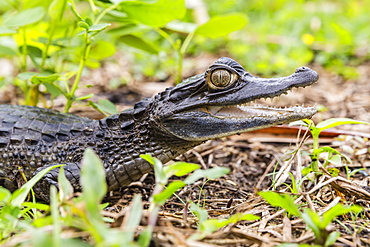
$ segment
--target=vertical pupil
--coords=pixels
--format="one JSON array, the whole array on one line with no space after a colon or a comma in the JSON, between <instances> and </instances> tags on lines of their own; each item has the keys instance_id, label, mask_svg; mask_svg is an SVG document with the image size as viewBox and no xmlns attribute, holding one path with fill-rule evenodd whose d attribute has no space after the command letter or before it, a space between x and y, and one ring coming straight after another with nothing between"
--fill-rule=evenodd
<instances>
[{"instance_id":1,"label":"vertical pupil","mask_svg":"<svg viewBox=\"0 0 370 247\"><path fill-rule=\"evenodd\" d=\"M229 83L231 78L230 77L230 73L228 71L224 70L217 70L212 73L211 79L214 85L222 87L223 86L227 86Z\"/></svg>"}]
</instances>

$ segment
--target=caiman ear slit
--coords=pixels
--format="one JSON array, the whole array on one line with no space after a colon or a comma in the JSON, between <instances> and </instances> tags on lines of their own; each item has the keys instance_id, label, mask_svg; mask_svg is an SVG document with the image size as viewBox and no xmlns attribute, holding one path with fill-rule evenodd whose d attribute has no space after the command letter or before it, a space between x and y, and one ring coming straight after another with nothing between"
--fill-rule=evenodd
<instances>
[{"instance_id":1,"label":"caiman ear slit","mask_svg":"<svg viewBox=\"0 0 370 247\"><path fill-rule=\"evenodd\" d=\"M237 80L238 76L234 73L226 69L220 68L219 69L215 69L208 72L207 75L206 80L210 88L215 89L222 89L227 87L233 84Z\"/></svg>"}]
</instances>

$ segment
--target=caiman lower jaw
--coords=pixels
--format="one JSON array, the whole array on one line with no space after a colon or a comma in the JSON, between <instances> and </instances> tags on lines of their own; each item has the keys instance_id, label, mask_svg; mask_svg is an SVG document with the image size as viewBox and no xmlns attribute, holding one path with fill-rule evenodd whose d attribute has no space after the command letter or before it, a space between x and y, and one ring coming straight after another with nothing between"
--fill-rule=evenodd
<instances>
[{"instance_id":1,"label":"caiman lower jaw","mask_svg":"<svg viewBox=\"0 0 370 247\"><path fill-rule=\"evenodd\" d=\"M224 107L216 106L209 106L205 108L200 109L200 111L206 112L213 115L213 117L222 118L220 119L227 118L254 118L258 117L271 118L282 118L289 117L289 115L293 115L300 114L305 118L309 118L316 113L316 109L313 107L308 107L298 106L290 107L278 108L262 105L237 105L233 106L228 106Z\"/></svg>"},{"instance_id":2,"label":"caiman lower jaw","mask_svg":"<svg viewBox=\"0 0 370 247\"><path fill-rule=\"evenodd\" d=\"M315 107L304 107L298 106L283 108L275 108L267 106L238 105L225 107L211 106L189 110L185 112L176 113L162 121L160 125L166 131L179 138L187 141L196 142L232 135L264 128L312 117L316 112Z\"/></svg>"}]
</instances>

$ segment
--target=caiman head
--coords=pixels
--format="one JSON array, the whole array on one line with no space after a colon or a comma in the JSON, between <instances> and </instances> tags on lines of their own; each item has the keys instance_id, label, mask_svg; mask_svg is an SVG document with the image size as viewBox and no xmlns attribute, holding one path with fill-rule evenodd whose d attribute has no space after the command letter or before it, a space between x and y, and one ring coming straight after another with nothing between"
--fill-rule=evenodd
<instances>
[{"instance_id":1,"label":"caiman head","mask_svg":"<svg viewBox=\"0 0 370 247\"><path fill-rule=\"evenodd\" d=\"M230 58L222 57L215 62L205 73L191 77L180 84L157 95L148 105L147 112L150 111L150 121L156 125L157 131L189 142L200 142L211 139L250 131L286 123L293 121L312 117L316 112L315 107L307 107L297 106L282 108L251 104L255 100L263 98L272 98L286 93L293 88L309 86L318 80L318 74L310 68L300 67L290 76L266 79L253 76L249 73L239 64Z\"/></svg>"}]
</instances>

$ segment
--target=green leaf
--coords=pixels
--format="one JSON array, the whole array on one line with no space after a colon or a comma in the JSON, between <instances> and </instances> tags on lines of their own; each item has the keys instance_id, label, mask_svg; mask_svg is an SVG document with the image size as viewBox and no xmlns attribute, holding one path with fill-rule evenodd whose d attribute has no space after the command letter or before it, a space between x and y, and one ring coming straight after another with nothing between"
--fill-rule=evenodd
<instances>
[{"instance_id":1,"label":"green leaf","mask_svg":"<svg viewBox=\"0 0 370 247\"><path fill-rule=\"evenodd\" d=\"M32 78L34 76L39 74L36 72L22 72L24 73L20 73L16 76L20 79L23 80L28 80Z\"/></svg>"},{"instance_id":2,"label":"green leaf","mask_svg":"<svg viewBox=\"0 0 370 247\"><path fill-rule=\"evenodd\" d=\"M234 31L238 30L242 28L247 24L248 20L246 16L244 14L240 13L234 13L236 14L231 14L223 16L216 16L212 18L207 22L200 26L196 29L195 33L198 34L208 37L213 38L224 36Z\"/></svg>"},{"instance_id":3,"label":"green leaf","mask_svg":"<svg viewBox=\"0 0 370 247\"><path fill-rule=\"evenodd\" d=\"M186 184L182 181L173 181L161 192L160 193L153 196L153 198L154 202L158 205L163 205L166 201L169 198L179 189L185 186Z\"/></svg>"},{"instance_id":4,"label":"green leaf","mask_svg":"<svg viewBox=\"0 0 370 247\"><path fill-rule=\"evenodd\" d=\"M125 243L133 242L136 229L140 223L141 218L143 209L142 208L142 203L141 196L140 194L136 194L133 199L131 203L130 202L129 211L125 214L124 224L122 224L121 229L125 229L124 230L121 234L125 235L124 236Z\"/></svg>"},{"instance_id":5,"label":"green leaf","mask_svg":"<svg viewBox=\"0 0 370 247\"><path fill-rule=\"evenodd\" d=\"M155 47L150 43L149 43L138 37L133 35L127 35L120 37L120 39L119 40L127 45L131 46L138 49L145 51L152 54L158 54L159 51L157 47Z\"/></svg>"},{"instance_id":6,"label":"green leaf","mask_svg":"<svg viewBox=\"0 0 370 247\"><path fill-rule=\"evenodd\" d=\"M340 232L339 232L333 231L335 232L331 232L326 239L325 243L324 244L325 247L333 246L334 244L337 240L340 235Z\"/></svg>"},{"instance_id":7,"label":"green leaf","mask_svg":"<svg viewBox=\"0 0 370 247\"><path fill-rule=\"evenodd\" d=\"M111 56L115 54L116 50L115 46L111 42L103 41L105 40L101 40L97 42L96 42L91 49L89 54L89 58L92 58L97 60L101 60Z\"/></svg>"},{"instance_id":8,"label":"green leaf","mask_svg":"<svg viewBox=\"0 0 370 247\"><path fill-rule=\"evenodd\" d=\"M196 164L189 163L185 162L175 162L171 164L164 167L163 168L164 171L167 176L169 177L173 175L179 176L183 176L195 170L200 168L200 165Z\"/></svg>"},{"instance_id":9,"label":"green leaf","mask_svg":"<svg viewBox=\"0 0 370 247\"><path fill-rule=\"evenodd\" d=\"M50 208L50 206L46 204L41 203L25 202L21 204L23 205L21 206L31 208L39 210L48 211Z\"/></svg>"},{"instance_id":10,"label":"green leaf","mask_svg":"<svg viewBox=\"0 0 370 247\"><path fill-rule=\"evenodd\" d=\"M319 239L321 238L321 231L322 231L320 218L318 214L309 209L306 209L304 213L301 214L301 217L306 224L308 228L312 230L318 240Z\"/></svg>"},{"instance_id":11,"label":"green leaf","mask_svg":"<svg viewBox=\"0 0 370 247\"><path fill-rule=\"evenodd\" d=\"M260 218L261 217L252 214L242 213L239 213L232 215L228 220L229 223L236 223L240 221L245 221L243 220L248 221L259 220Z\"/></svg>"},{"instance_id":12,"label":"green leaf","mask_svg":"<svg viewBox=\"0 0 370 247\"><path fill-rule=\"evenodd\" d=\"M60 89L59 87L55 86L55 85L50 83L44 82L43 84L46 88L49 93L53 95L53 97L57 97L58 96L62 93L63 93Z\"/></svg>"},{"instance_id":13,"label":"green leaf","mask_svg":"<svg viewBox=\"0 0 370 247\"><path fill-rule=\"evenodd\" d=\"M79 21L78 24L79 27L85 29L85 30L89 30L90 26L89 25L86 21L82 20L83 21Z\"/></svg>"},{"instance_id":14,"label":"green leaf","mask_svg":"<svg viewBox=\"0 0 370 247\"><path fill-rule=\"evenodd\" d=\"M50 18L55 20L55 19L59 18L60 14L60 13L64 11L67 3L67 0L53 0L49 7L47 11Z\"/></svg>"},{"instance_id":15,"label":"green leaf","mask_svg":"<svg viewBox=\"0 0 370 247\"><path fill-rule=\"evenodd\" d=\"M198 179L205 178L212 179L216 179L228 173L229 173L230 169L223 167L217 167L213 168L205 170L197 170L192 174L187 177L184 181L187 184L191 184L198 180Z\"/></svg>"},{"instance_id":16,"label":"green leaf","mask_svg":"<svg viewBox=\"0 0 370 247\"><path fill-rule=\"evenodd\" d=\"M70 182L66 177L65 175L64 168L62 167L59 172L58 175L58 176L59 196L61 201L63 201L63 199L71 198L73 195L74 191L72 186Z\"/></svg>"},{"instance_id":17,"label":"green leaf","mask_svg":"<svg viewBox=\"0 0 370 247\"><path fill-rule=\"evenodd\" d=\"M32 46L26 46L26 54L27 54L32 57L42 58L40 57L42 57L42 50L40 48ZM24 54L23 53L24 46L20 46L19 49L20 53Z\"/></svg>"},{"instance_id":18,"label":"green leaf","mask_svg":"<svg viewBox=\"0 0 370 247\"><path fill-rule=\"evenodd\" d=\"M31 82L34 84L48 83L52 83L59 79L60 75L58 74L47 74L41 73L36 75L35 75L31 77Z\"/></svg>"},{"instance_id":19,"label":"green leaf","mask_svg":"<svg viewBox=\"0 0 370 247\"><path fill-rule=\"evenodd\" d=\"M107 191L107 186L106 181L105 170L103 165L101 161L91 148L85 149L84 155L82 160L81 175L81 183L83 190L83 197L87 204L94 207L98 205L105 195Z\"/></svg>"},{"instance_id":20,"label":"green leaf","mask_svg":"<svg viewBox=\"0 0 370 247\"><path fill-rule=\"evenodd\" d=\"M99 98L98 103L89 102L90 104L92 103L97 109L105 114L110 115L118 113L116 106L110 101L106 99L100 99Z\"/></svg>"},{"instance_id":21,"label":"green leaf","mask_svg":"<svg viewBox=\"0 0 370 247\"><path fill-rule=\"evenodd\" d=\"M12 49L4 46L0 46L0 56L15 56L17 55L16 51L15 51Z\"/></svg>"},{"instance_id":22,"label":"green leaf","mask_svg":"<svg viewBox=\"0 0 370 247\"><path fill-rule=\"evenodd\" d=\"M329 119L319 123L316 127L320 129L320 131L330 128L342 125L349 124L370 124L370 123L362 121L359 121L348 118L333 118Z\"/></svg>"},{"instance_id":23,"label":"green leaf","mask_svg":"<svg viewBox=\"0 0 370 247\"><path fill-rule=\"evenodd\" d=\"M150 154L144 154L139 156L151 164L154 168L156 184L163 184L163 185L167 184L168 180L168 178L164 172L162 162L156 158L151 156Z\"/></svg>"},{"instance_id":24,"label":"green leaf","mask_svg":"<svg viewBox=\"0 0 370 247\"><path fill-rule=\"evenodd\" d=\"M142 33L151 30L153 30L153 28L142 24L128 24L126 25L108 30L107 32L112 35L118 36L122 36L130 34L138 33Z\"/></svg>"},{"instance_id":25,"label":"green leaf","mask_svg":"<svg viewBox=\"0 0 370 247\"><path fill-rule=\"evenodd\" d=\"M1 27L0 25L0 36L12 35L13 34L17 33L17 32L16 30L4 27Z\"/></svg>"},{"instance_id":26,"label":"green leaf","mask_svg":"<svg viewBox=\"0 0 370 247\"><path fill-rule=\"evenodd\" d=\"M167 29L178 32L186 33L190 33L194 32L197 28L197 25L194 23L185 22L177 21L172 21L166 25L166 29Z\"/></svg>"},{"instance_id":27,"label":"green leaf","mask_svg":"<svg viewBox=\"0 0 370 247\"><path fill-rule=\"evenodd\" d=\"M90 26L90 27L88 31L91 32L99 32L105 29L111 25L110 23L99 23L101 24L97 24Z\"/></svg>"},{"instance_id":28,"label":"green leaf","mask_svg":"<svg viewBox=\"0 0 370 247\"><path fill-rule=\"evenodd\" d=\"M39 21L43 18L45 14L45 9L41 6L40 6L33 8L24 10L12 16L4 21L4 25L8 27L21 27L35 23Z\"/></svg>"},{"instance_id":29,"label":"green leaf","mask_svg":"<svg viewBox=\"0 0 370 247\"><path fill-rule=\"evenodd\" d=\"M350 206L352 207L344 206L341 204L337 204L326 212L324 213L322 217L323 217L322 221L321 226L322 229L326 228L336 217L342 215L352 212L358 213L362 211L362 209L360 206L356 205Z\"/></svg>"},{"instance_id":30,"label":"green leaf","mask_svg":"<svg viewBox=\"0 0 370 247\"><path fill-rule=\"evenodd\" d=\"M1 187L0 188L0 202L8 202L11 197L11 195L10 191L5 188Z\"/></svg>"},{"instance_id":31,"label":"green leaf","mask_svg":"<svg viewBox=\"0 0 370 247\"><path fill-rule=\"evenodd\" d=\"M56 165L44 169L38 173L20 188L13 192L11 199L11 205L15 207L20 207L25 200L30 191L35 184L44 176L50 171L58 167L60 167L63 165Z\"/></svg>"},{"instance_id":32,"label":"green leaf","mask_svg":"<svg viewBox=\"0 0 370 247\"><path fill-rule=\"evenodd\" d=\"M271 191L266 191L264 192L259 192L258 194L266 200L271 205L276 207L280 207L284 209L289 213L293 215L298 216L300 215L300 213L297 206L289 195L285 194L279 194L275 192Z\"/></svg>"},{"instance_id":33,"label":"green leaf","mask_svg":"<svg viewBox=\"0 0 370 247\"><path fill-rule=\"evenodd\" d=\"M125 1L119 4L121 5L123 11L127 13L129 17L140 22L149 26L158 27L163 27L169 22L176 19L181 19L186 13L185 0L159 0L153 3L149 3L136 1Z\"/></svg>"},{"instance_id":34,"label":"green leaf","mask_svg":"<svg viewBox=\"0 0 370 247\"><path fill-rule=\"evenodd\" d=\"M206 221L208 217L208 213L207 210L201 208L196 204L192 202L191 201L189 209L197 216L199 223L202 223Z\"/></svg>"},{"instance_id":35,"label":"green leaf","mask_svg":"<svg viewBox=\"0 0 370 247\"><path fill-rule=\"evenodd\" d=\"M76 98L75 101L79 101L88 99L94 96L94 94L92 93L90 94L89 94Z\"/></svg>"}]
</instances>

